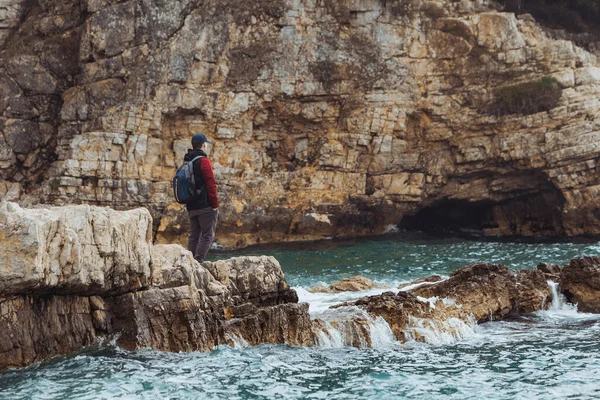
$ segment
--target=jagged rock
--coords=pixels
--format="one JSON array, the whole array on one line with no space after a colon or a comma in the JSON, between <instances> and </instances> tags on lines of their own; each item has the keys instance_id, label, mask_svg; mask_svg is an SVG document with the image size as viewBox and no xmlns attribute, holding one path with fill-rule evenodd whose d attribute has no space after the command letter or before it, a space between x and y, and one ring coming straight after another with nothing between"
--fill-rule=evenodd
<instances>
[{"instance_id":1,"label":"jagged rock","mask_svg":"<svg viewBox=\"0 0 600 400\"><path fill-rule=\"evenodd\" d=\"M344 278L340 281L332 284L328 287L320 285L314 287L308 290L309 292L314 293L331 293L348 292L363 291L372 289L377 288L390 288L386 285L381 285L376 283L369 279L359 275L353 276L355 277Z\"/></svg>"},{"instance_id":2,"label":"jagged rock","mask_svg":"<svg viewBox=\"0 0 600 400\"><path fill-rule=\"evenodd\" d=\"M313 320L313 330L323 334L327 337L332 337L336 334L340 336L345 346L350 346L358 348L367 348L372 346L372 339L369 325L371 318L367 315L363 312L337 313L331 316L330 320L326 321L320 318Z\"/></svg>"},{"instance_id":3,"label":"jagged rock","mask_svg":"<svg viewBox=\"0 0 600 400\"><path fill-rule=\"evenodd\" d=\"M0 298L0 359L0 371L9 368L22 367L59 354L68 354L82 347L97 343L98 334L93 322L89 298L78 296L34 296L24 295L12 296Z\"/></svg>"},{"instance_id":4,"label":"jagged rock","mask_svg":"<svg viewBox=\"0 0 600 400\"><path fill-rule=\"evenodd\" d=\"M430 309L429 305L421 301L413 294L409 292L399 292L397 295L391 292L387 292L380 295L365 297L354 302L344 303L333 307L335 308L344 307L352 305L362 308L372 315L383 317L389 325L397 339L404 342L408 339L405 334L405 330L408 324L411 316L415 316L424 317L429 316Z\"/></svg>"},{"instance_id":5,"label":"jagged rock","mask_svg":"<svg viewBox=\"0 0 600 400\"><path fill-rule=\"evenodd\" d=\"M581 312L600 313L600 257L581 257L583 258L574 259L567 265L562 270L560 274L560 290L565 296L568 301L573 304L577 304L577 308Z\"/></svg>"},{"instance_id":6,"label":"jagged rock","mask_svg":"<svg viewBox=\"0 0 600 400\"><path fill-rule=\"evenodd\" d=\"M307 304L299 304L295 291L290 288L278 263L273 257L242 257L200 265L187 250L178 245L152 245L150 239L152 219L146 209L121 212L103 208L83 206L22 209L14 204L4 203L0 208L0 302L0 369L23 366L59 354L67 354L102 339L115 338L118 345L128 349L148 347L166 351L206 351L230 341L232 337L240 338L251 344L268 343L287 343L291 345L310 346L314 341L312 327Z\"/></svg>"},{"instance_id":7,"label":"jagged rock","mask_svg":"<svg viewBox=\"0 0 600 400\"><path fill-rule=\"evenodd\" d=\"M240 257L229 260L203 263L203 267L207 269L217 280L227 287L236 304L240 304L249 302L259 306L270 306L285 303L298 303L297 293L289 287L279 263L274 257L250 257Z\"/></svg>"},{"instance_id":8,"label":"jagged rock","mask_svg":"<svg viewBox=\"0 0 600 400\"><path fill-rule=\"evenodd\" d=\"M162 289L174 287L193 285L203 287L208 284L207 279L199 278L197 283L195 273L200 270L195 268L193 255L179 246L173 245L157 245L153 247L152 280L152 286Z\"/></svg>"},{"instance_id":9,"label":"jagged rock","mask_svg":"<svg viewBox=\"0 0 600 400\"><path fill-rule=\"evenodd\" d=\"M517 272L515 290L511 291L512 308L511 312L516 314L529 313L545 309L551 304L552 297L552 293L547 281L547 276L538 270L525 270Z\"/></svg>"},{"instance_id":10,"label":"jagged rock","mask_svg":"<svg viewBox=\"0 0 600 400\"><path fill-rule=\"evenodd\" d=\"M560 279L560 275L562 268L562 266L555 264L543 263L541 263L537 265L536 269L539 270L545 275L546 279L551 280L558 282Z\"/></svg>"},{"instance_id":11,"label":"jagged rock","mask_svg":"<svg viewBox=\"0 0 600 400\"><path fill-rule=\"evenodd\" d=\"M330 290L333 292L358 291L363 291L372 289L377 287L377 284L369 279L359 275L348 278L344 278L340 281L330 285Z\"/></svg>"},{"instance_id":12,"label":"jagged rock","mask_svg":"<svg viewBox=\"0 0 600 400\"><path fill-rule=\"evenodd\" d=\"M314 343L314 334L312 328L312 322L309 316L307 303L288 303L270 307L260 308L255 312L239 318L235 318L225 322L225 329L229 332L236 334L251 345L257 345L261 343L285 343L297 346L312 346Z\"/></svg>"},{"instance_id":13,"label":"jagged rock","mask_svg":"<svg viewBox=\"0 0 600 400\"><path fill-rule=\"evenodd\" d=\"M513 272L504 265L477 263L459 269L453 272L448 280L418 287L408 291L401 291L396 294L388 292L375 296L368 296L355 301L337 305L331 308L356 306L367 311L370 315L384 317L396 338L401 341L412 340L424 340L425 327L436 327L453 335L459 335L461 326L470 325L477 321L482 322L501 319L511 315L534 312L543 309L550 304L551 291L542 272L538 270L530 270Z\"/></svg>"},{"instance_id":14,"label":"jagged rock","mask_svg":"<svg viewBox=\"0 0 600 400\"><path fill-rule=\"evenodd\" d=\"M409 286L421 284L426 283L433 283L438 282L442 279L441 277L437 275L433 275L433 276L426 277L418 279L408 283L399 284L398 289L403 289Z\"/></svg>"},{"instance_id":15,"label":"jagged rock","mask_svg":"<svg viewBox=\"0 0 600 400\"><path fill-rule=\"evenodd\" d=\"M25 205L42 203L112 205L119 208L148 207L155 218L155 236L160 243L183 243L188 223L184 208L174 203L169 182L189 143L190 134L201 130L214 139L211 152L223 207L219 223L219 243L232 248L257 243L385 233L386 226L419 227L465 229L484 235L562 236L600 233L598 174L600 112L599 64L597 56L565 40L555 38L530 18L499 12L497 2L415 0L403 3L377 0L315 2L278 0L181 2L149 1L142 8L131 1L95 1L57 0L51 3L2 0L0 7L0 155L0 195ZM546 77L556 77L561 87L560 100L551 111L499 117L488 112L497 88Z\"/></svg>"},{"instance_id":16,"label":"jagged rock","mask_svg":"<svg viewBox=\"0 0 600 400\"><path fill-rule=\"evenodd\" d=\"M477 321L485 321L493 319L501 319L513 313L531 312L542 309L546 304L550 304L551 291L542 272L537 270L515 272L503 265L495 264L475 263L452 272L448 280L431 285L415 288L412 292L424 298L438 297L452 299L473 315Z\"/></svg>"}]
</instances>

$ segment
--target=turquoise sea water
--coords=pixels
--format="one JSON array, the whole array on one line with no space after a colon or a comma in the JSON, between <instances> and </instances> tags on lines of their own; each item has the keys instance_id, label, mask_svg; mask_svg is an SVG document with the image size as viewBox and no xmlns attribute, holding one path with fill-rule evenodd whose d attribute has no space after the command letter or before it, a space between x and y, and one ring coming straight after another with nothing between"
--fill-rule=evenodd
<instances>
[{"instance_id":1,"label":"turquoise sea water","mask_svg":"<svg viewBox=\"0 0 600 400\"><path fill-rule=\"evenodd\" d=\"M568 306L557 310L537 313L513 321L487 323L475 327L474 332L457 341L444 344L382 342L375 348L358 349L345 347L296 348L282 345L265 345L253 348L220 348L211 353L188 353L176 354L145 350L129 352L113 347L88 349L69 357L61 357L23 369L0 373L0 399L366 399L567 399L591 399L600 397L600 316L578 313ZM313 302L311 308L337 300L308 295L304 289L323 283L329 284L344 277L360 274L382 283L394 284L433 274L447 275L455 269L474 261L502 262L516 269L533 268L539 262L566 263L573 257L600 254L600 245L593 243L509 243L468 241L460 239L436 239L412 236L350 243L329 243L284 250L258 250L253 253L274 255L281 263L290 284L298 289L302 299ZM229 255L220 254L212 258L221 258Z\"/></svg>"}]
</instances>

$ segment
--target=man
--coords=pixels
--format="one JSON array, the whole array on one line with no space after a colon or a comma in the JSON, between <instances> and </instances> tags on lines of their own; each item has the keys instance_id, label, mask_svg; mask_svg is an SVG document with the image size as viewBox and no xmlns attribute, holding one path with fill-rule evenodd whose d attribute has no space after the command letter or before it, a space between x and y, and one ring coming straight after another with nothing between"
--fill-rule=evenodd
<instances>
[{"instance_id":1,"label":"man","mask_svg":"<svg viewBox=\"0 0 600 400\"><path fill-rule=\"evenodd\" d=\"M194 162L193 169L198 188L203 188L202 193L198 196L190 203L186 205L190 222L190 233L188 243L188 250L191 251L197 261L201 263L203 262L214 240L216 224L218 215L218 205L217 188L211 163L207 157L206 150L207 143L211 143L204 134L197 133L192 138L192 149L189 149L183 161L190 161L199 156L203 157Z\"/></svg>"}]
</instances>

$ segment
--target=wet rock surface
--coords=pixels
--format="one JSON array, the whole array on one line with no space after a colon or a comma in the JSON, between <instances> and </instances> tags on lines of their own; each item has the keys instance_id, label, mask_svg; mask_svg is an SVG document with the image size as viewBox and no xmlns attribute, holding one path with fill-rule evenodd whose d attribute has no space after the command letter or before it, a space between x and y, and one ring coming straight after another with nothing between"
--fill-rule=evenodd
<instances>
[{"instance_id":1,"label":"wet rock surface","mask_svg":"<svg viewBox=\"0 0 600 400\"><path fill-rule=\"evenodd\" d=\"M503 265L497 264L476 263L459 269L453 272L448 280L435 284L414 289L410 292L424 298L438 297L443 298L451 298L471 313L477 321L495 320L500 319L514 313L523 313L536 311L544 308L551 300L551 291L543 273L537 270L516 272Z\"/></svg>"},{"instance_id":2,"label":"wet rock surface","mask_svg":"<svg viewBox=\"0 0 600 400\"><path fill-rule=\"evenodd\" d=\"M154 217L153 232L161 243L183 242L186 229L185 209L173 202L169 184L194 132L203 131L215 142L211 154L222 200L219 243L233 248L258 243L384 233L389 225L437 229L444 227L487 235L561 236L600 233L598 184L600 75L597 57L569 41L555 39L531 19L500 12L496 1L356 1L212 0L201 2L74 1L36 2L2 0L0 10L0 197L24 205L85 203L123 209L147 206ZM485 111L499 87L538 80L546 76L555 78L560 86L560 100L551 110L530 115L513 114L500 117Z\"/></svg>"},{"instance_id":3,"label":"wet rock surface","mask_svg":"<svg viewBox=\"0 0 600 400\"><path fill-rule=\"evenodd\" d=\"M453 272L449 279L439 282L434 282L440 277L421 278L421 283L432 283L396 293L389 292L379 295L365 297L357 301L341 304L333 308L356 306L366 311L373 317L382 317L389 325L395 337L400 341L415 340L427 341L427 335L434 331L459 338L465 327L470 328L476 323L502 319L545 309L552 303L552 293L543 271L537 270L511 271L507 266L496 264L477 263L459 269Z\"/></svg>"},{"instance_id":4,"label":"wet rock surface","mask_svg":"<svg viewBox=\"0 0 600 400\"><path fill-rule=\"evenodd\" d=\"M419 300L416 295L408 292L399 292L397 295L391 292L387 292L381 295L365 297L355 302L345 303L334 307L338 308L340 307L357 306L365 310L372 315L383 317L390 327L395 336L399 340L404 341L408 340L407 329L411 317L417 317L424 318L433 317L428 303Z\"/></svg>"},{"instance_id":5,"label":"wet rock surface","mask_svg":"<svg viewBox=\"0 0 600 400\"><path fill-rule=\"evenodd\" d=\"M312 293L329 293L352 292L365 291L377 288L383 288L381 289L389 288L388 286L379 284L367 278L360 275L357 275L352 277L344 278L338 282L333 283L328 287L319 285L307 290Z\"/></svg>"}]
</instances>

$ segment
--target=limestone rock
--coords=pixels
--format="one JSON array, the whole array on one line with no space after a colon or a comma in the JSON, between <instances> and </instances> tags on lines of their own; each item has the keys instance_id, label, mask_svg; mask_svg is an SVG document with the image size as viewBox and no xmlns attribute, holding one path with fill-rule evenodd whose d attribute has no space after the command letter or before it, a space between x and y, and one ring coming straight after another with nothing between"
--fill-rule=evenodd
<instances>
[{"instance_id":1,"label":"limestone rock","mask_svg":"<svg viewBox=\"0 0 600 400\"><path fill-rule=\"evenodd\" d=\"M225 323L226 330L232 334L242 338L251 345L257 345L261 343L269 343L273 344L284 343L296 346L311 346L315 343L312 322L308 313L308 303L289 303L259 309L254 313L232 319Z\"/></svg>"},{"instance_id":2,"label":"limestone rock","mask_svg":"<svg viewBox=\"0 0 600 400\"><path fill-rule=\"evenodd\" d=\"M579 312L600 313L600 257L582 257L584 258L574 259L567 265L562 270L560 274L560 290L566 297L569 302L577 305Z\"/></svg>"},{"instance_id":3,"label":"limestone rock","mask_svg":"<svg viewBox=\"0 0 600 400\"><path fill-rule=\"evenodd\" d=\"M84 206L26 209L20 208L17 204L4 202L0 206L0 295L23 294L65 294L90 295L94 294L111 295L140 289L150 285L152 219L147 210L140 209L123 212L117 212L107 208Z\"/></svg>"},{"instance_id":4,"label":"limestone rock","mask_svg":"<svg viewBox=\"0 0 600 400\"><path fill-rule=\"evenodd\" d=\"M290 288L286 281L280 265L274 257L263 256L259 257L248 256L235 258L230 260L211 262L205 262L202 266L208 270L216 279L228 288L236 304L249 302L259 306L269 306L292 302L299 302L296 292Z\"/></svg>"},{"instance_id":5,"label":"limestone rock","mask_svg":"<svg viewBox=\"0 0 600 400\"><path fill-rule=\"evenodd\" d=\"M157 245L153 247L152 278L151 285L161 289L174 287L185 286L205 287L209 284L204 280L200 279L196 282L195 272L199 270L194 264L195 261L192 254L181 247L176 245Z\"/></svg>"},{"instance_id":6,"label":"limestone rock","mask_svg":"<svg viewBox=\"0 0 600 400\"><path fill-rule=\"evenodd\" d=\"M366 311L373 317L382 317L389 324L394 335L400 341L414 340L425 341L424 331L432 327L456 337L460 335L460 326L493 320L498 320L511 316L542 310L551 304L551 290L541 270L528 270L516 272L510 271L505 265L476 263L453 272L448 280L418 287L407 291L401 291L396 294L389 292L374 296L368 296L353 302L345 303L331 307L336 309L348 306L356 306ZM355 322L361 325L360 319Z\"/></svg>"},{"instance_id":7,"label":"limestone rock","mask_svg":"<svg viewBox=\"0 0 600 400\"><path fill-rule=\"evenodd\" d=\"M328 287L320 285L318 285L314 287L309 289L308 292L313 293L333 293L333 291Z\"/></svg>"},{"instance_id":8,"label":"limestone rock","mask_svg":"<svg viewBox=\"0 0 600 400\"><path fill-rule=\"evenodd\" d=\"M529 313L545 309L552 303L551 290L547 282L547 276L539 270L524 270L517 273L516 291L514 290L510 293L513 300L513 304L511 312L516 314Z\"/></svg>"},{"instance_id":9,"label":"limestone rock","mask_svg":"<svg viewBox=\"0 0 600 400\"><path fill-rule=\"evenodd\" d=\"M359 275L352 277L343 279L339 282L333 284L329 287L333 292L356 291L363 291L372 289L378 286L377 284L369 279Z\"/></svg>"},{"instance_id":10,"label":"limestone rock","mask_svg":"<svg viewBox=\"0 0 600 400\"><path fill-rule=\"evenodd\" d=\"M424 318L430 317L430 305L419 300L416 295L409 292L399 292L397 295L391 292L387 292L380 295L364 297L355 302L345 303L335 307L337 308L352 305L365 309L369 314L383 317L390 327L396 338L401 341L409 340L406 334L406 328L409 323L411 317L417 316Z\"/></svg>"},{"instance_id":11,"label":"limestone rock","mask_svg":"<svg viewBox=\"0 0 600 400\"><path fill-rule=\"evenodd\" d=\"M536 269L541 271L546 277L548 280L552 280L556 282L559 282L560 278L560 274L562 269L562 266L554 264L545 263L541 263L537 265Z\"/></svg>"},{"instance_id":12,"label":"limestone rock","mask_svg":"<svg viewBox=\"0 0 600 400\"><path fill-rule=\"evenodd\" d=\"M97 332L93 322L89 299L81 296L31 296L24 295L5 298L0 297L0 355L0 371L9 368L23 367L59 354L67 354L75 351L82 347L97 343Z\"/></svg>"}]
</instances>

